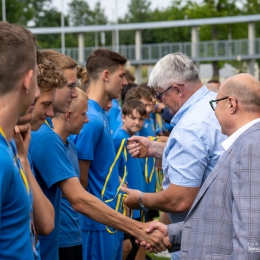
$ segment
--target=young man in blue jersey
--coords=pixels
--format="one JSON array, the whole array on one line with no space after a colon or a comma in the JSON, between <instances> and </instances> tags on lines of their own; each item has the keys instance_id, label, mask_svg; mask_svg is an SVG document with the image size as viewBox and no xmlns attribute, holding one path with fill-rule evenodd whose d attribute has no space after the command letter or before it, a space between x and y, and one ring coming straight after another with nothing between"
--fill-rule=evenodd
<instances>
[{"instance_id":1,"label":"young man in blue jersey","mask_svg":"<svg viewBox=\"0 0 260 260\"><path fill-rule=\"evenodd\" d=\"M125 103L122 109L122 118L123 126L117 130L113 137L115 147L115 151L118 152L122 142L125 139L127 139L142 129L144 121L146 117L146 109L144 105L140 100L132 99ZM124 155L123 150L118 160L118 169L120 177L123 178L125 172L124 168L126 165L127 171L127 175L126 179L127 187L134 189L145 191L144 166L144 159L140 159L134 158L127 152L127 162L125 162L123 157ZM122 259L125 260L125 259L130 260L130 259L134 260L139 247L135 243L135 238L126 234L124 236L123 251L123 255ZM134 209L131 217L136 220L140 221L140 211Z\"/></svg>"},{"instance_id":2,"label":"young man in blue jersey","mask_svg":"<svg viewBox=\"0 0 260 260\"><path fill-rule=\"evenodd\" d=\"M69 112L65 114L60 113L56 113L56 114L53 120L54 130L60 137L62 140L66 149L68 158L73 166L76 173L79 179L80 172L78 162L78 157L77 150L75 145L72 141L68 140L69 135L74 134L79 134L84 124L88 122L88 119L86 115L87 109L87 96L85 92L81 89L77 88L78 97L72 101L72 103ZM72 207L67 198L63 196L61 202L60 234L59 235L59 259L82 260L82 244L80 222L80 213L76 212Z\"/></svg>"},{"instance_id":3,"label":"young man in blue jersey","mask_svg":"<svg viewBox=\"0 0 260 260\"><path fill-rule=\"evenodd\" d=\"M110 99L118 98L123 88L127 83L125 77L125 71L124 66L127 60L117 53L104 49L98 49L90 54L87 61L86 68L88 72L90 81L90 86L88 92L88 113L89 123L85 124L80 134L74 139L79 153L80 179L82 185L87 191L106 203L109 207L107 208L103 203L95 213L96 216L82 217L82 237L83 259L110 259L112 260L121 259L122 255L122 246L123 234L120 232L115 232L110 227L116 228L124 232L137 235L138 226L147 226L143 223L137 222L126 217L111 209L116 209L117 202L120 204L118 193L120 184L119 179L119 175L116 167L111 167L116 155L105 110ZM117 224L110 217L111 212L116 219ZM105 221L98 220L98 216L103 216Z\"/></svg>"},{"instance_id":4,"label":"young man in blue jersey","mask_svg":"<svg viewBox=\"0 0 260 260\"><path fill-rule=\"evenodd\" d=\"M124 66L127 60L119 54L115 52L102 49L98 49L89 56L86 66L90 80L90 85L88 94L89 100L88 102L89 110L87 114L90 122L84 126L80 134L75 140L79 153L79 163L81 171L81 184L88 191L95 196L104 201L111 200L108 204L111 208L116 209L117 199L117 191L120 184L118 171L115 166L106 184L106 180L110 168L115 157L115 152L110 130L108 119L105 110L109 100L118 98L123 88L127 83L125 76L125 71ZM82 221L83 259L110 259L112 260L121 259L122 255L122 249L123 233L117 232L111 235L106 226L83 216Z\"/></svg>"},{"instance_id":5,"label":"young man in blue jersey","mask_svg":"<svg viewBox=\"0 0 260 260\"><path fill-rule=\"evenodd\" d=\"M13 135L13 131L19 116L25 116L29 107L34 101L37 82L36 45L34 36L26 29L20 26L11 24L4 22L0 22L0 163L1 167L0 172L0 189L1 193L0 198L0 259L15 259L34 260L32 245L30 238L30 200L29 195L30 191L28 182L19 160L15 154L9 142L11 141Z\"/></svg>"},{"instance_id":6,"label":"young man in blue jersey","mask_svg":"<svg viewBox=\"0 0 260 260\"><path fill-rule=\"evenodd\" d=\"M31 127L34 131L38 130L43 123L46 116L53 116L52 104L55 98L56 88L63 86L66 82L66 80L61 72L56 70L53 64L45 60L44 62L38 65L38 74L37 81L39 85L38 89L40 93L36 94L34 106L30 106L25 116L19 117L16 130L14 136L16 143L19 157L25 170L33 196L33 207L32 211L33 215L33 223L35 227L35 237L32 233L32 240L36 247L35 254L35 259L40 259L40 254L39 243L37 243L37 238L40 238L50 234L54 228L54 210L52 205L43 193L41 189L33 176L34 172L30 156L27 153L30 140L30 125L28 128L28 123L30 123Z\"/></svg>"},{"instance_id":7,"label":"young man in blue jersey","mask_svg":"<svg viewBox=\"0 0 260 260\"><path fill-rule=\"evenodd\" d=\"M51 121L49 120L36 132L32 132L32 138L29 150L34 166L36 177L45 194L53 204L55 209L55 229L49 236L41 238L41 255L42 259L49 259L58 260L58 244L60 221L61 191L75 210L97 221L129 233L139 237L145 237L141 240L149 240L152 245L159 250L169 245L167 239L160 233L156 233L149 237L144 233L147 226L129 219L118 213L116 213L95 197L85 191L80 184L76 173L67 155L67 151L61 138L55 133L51 127ZM56 98L53 104L54 113L64 113L68 112L72 98L76 98L77 94L73 81L76 80L76 70L72 66L76 62L69 57L53 51L44 51L41 56L54 63L57 68L61 69L68 81L67 85L60 91L56 90ZM119 80L114 75L113 80L114 83ZM106 80L111 77L106 72ZM116 93L120 93L120 89L115 89ZM94 240L93 243L99 243L99 240ZM102 208L103 214L99 213ZM107 100L105 100L105 107L107 104ZM93 131L98 134L97 129Z\"/></svg>"},{"instance_id":8,"label":"young man in blue jersey","mask_svg":"<svg viewBox=\"0 0 260 260\"><path fill-rule=\"evenodd\" d=\"M42 93L36 104L33 120L30 123L33 131L29 151L33 164L36 178L41 188L54 207L55 211L55 226L53 232L47 236L39 236L41 247L41 259L58 259L58 243L60 219L60 192L58 186L50 188L63 179L64 173L64 169L66 165L67 155L64 155L64 159L62 163L63 153L59 153L59 146L55 151L55 141L57 136L48 125L52 125L51 120L46 116L53 117L55 112L68 112L72 99L78 95L75 90L76 78L75 68L77 64L72 58L55 52L52 58L57 60L55 64L51 58L48 58L54 51L45 51L38 54L38 66L41 73L38 79L38 84ZM75 171L70 170L64 178L75 176ZM61 64L65 66L63 70L57 65ZM57 158L52 156L52 152L56 153ZM57 164L61 161L61 167ZM47 160L46 163L41 156ZM44 52L48 53L45 56Z\"/></svg>"},{"instance_id":9,"label":"young man in blue jersey","mask_svg":"<svg viewBox=\"0 0 260 260\"><path fill-rule=\"evenodd\" d=\"M18 155L27 178L29 183L30 191L29 195L31 203L30 207L31 209L31 238L35 259L36 260L40 260L40 244L38 239L38 235L48 235L53 231L54 227L54 209L51 203L46 197L39 186L34 176L34 172L33 167L28 151L31 135L31 129L29 124L33 117L34 109L40 96L40 90L37 85L36 92L34 102L29 108L26 115L22 116L18 118L17 126L15 128L13 139L11 143L15 151L17 151ZM44 72L41 69L41 78ZM39 79L39 71L37 71L38 77Z\"/></svg>"}]
</instances>

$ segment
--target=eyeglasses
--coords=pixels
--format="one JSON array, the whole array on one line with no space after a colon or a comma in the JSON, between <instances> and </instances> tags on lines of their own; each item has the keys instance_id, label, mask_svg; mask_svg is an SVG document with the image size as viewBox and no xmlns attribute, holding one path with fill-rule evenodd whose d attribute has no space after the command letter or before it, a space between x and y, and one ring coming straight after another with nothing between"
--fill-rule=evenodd
<instances>
[{"instance_id":1,"label":"eyeglasses","mask_svg":"<svg viewBox=\"0 0 260 260\"><path fill-rule=\"evenodd\" d=\"M77 84L76 82L72 82L74 83L67 84L67 86L70 90L70 93L72 93L72 91L76 88Z\"/></svg>"},{"instance_id":2,"label":"eyeglasses","mask_svg":"<svg viewBox=\"0 0 260 260\"><path fill-rule=\"evenodd\" d=\"M156 92L155 96L154 97L160 102L162 102L162 97L164 93L168 91L168 90L174 86L184 86L184 84L176 84L169 86L167 89L162 92Z\"/></svg>"},{"instance_id":3,"label":"eyeglasses","mask_svg":"<svg viewBox=\"0 0 260 260\"><path fill-rule=\"evenodd\" d=\"M229 96L228 96L215 100L213 100L209 101L211 107L215 112L216 105L217 107L218 102L229 98Z\"/></svg>"}]
</instances>

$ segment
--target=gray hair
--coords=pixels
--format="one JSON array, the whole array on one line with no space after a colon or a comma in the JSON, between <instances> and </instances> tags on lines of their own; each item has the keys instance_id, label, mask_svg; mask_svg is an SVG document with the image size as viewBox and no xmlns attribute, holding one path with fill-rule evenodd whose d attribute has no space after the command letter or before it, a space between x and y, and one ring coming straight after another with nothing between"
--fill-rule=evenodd
<instances>
[{"instance_id":1,"label":"gray hair","mask_svg":"<svg viewBox=\"0 0 260 260\"><path fill-rule=\"evenodd\" d=\"M159 87L165 89L170 86L170 84L174 83L181 84L189 82L196 82L199 78L199 74L198 70L188 56L185 55L179 52L175 53L172 53L165 56L157 62L150 75L149 79L148 86L153 87Z\"/></svg>"}]
</instances>

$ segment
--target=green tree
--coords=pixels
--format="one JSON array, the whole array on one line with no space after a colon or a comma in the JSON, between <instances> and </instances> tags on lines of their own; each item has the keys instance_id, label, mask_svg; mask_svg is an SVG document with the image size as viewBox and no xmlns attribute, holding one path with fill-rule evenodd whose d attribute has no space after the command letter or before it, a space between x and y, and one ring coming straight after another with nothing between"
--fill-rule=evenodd
<instances>
[{"instance_id":1,"label":"green tree","mask_svg":"<svg viewBox=\"0 0 260 260\"><path fill-rule=\"evenodd\" d=\"M5 1L6 9L6 20L11 23L14 23L22 25L27 26L29 21L33 20L37 12L41 11L42 7L47 4L52 0L36 0L38 1L30 0L18 0L20 1L12 0L7 0ZM0 20L4 19L3 18L2 15L2 11L1 10L0 16ZM2 8L2 0L0 0L0 5Z\"/></svg>"},{"instance_id":2,"label":"green tree","mask_svg":"<svg viewBox=\"0 0 260 260\"><path fill-rule=\"evenodd\" d=\"M69 3L69 17L70 25L75 26L76 26L99 25L106 24L107 22L107 18L104 10L101 6L100 2L96 3L93 9L91 9L89 5L86 1L82 0L71 0L73 1ZM86 33L85 36L85 46L94 46L95 44L95 33ZM106 38L109 38L109 33L106 33ZM100 46L100 41L99 44Z\"/></svg>"},{"instance_id":3,"label":"green tree","mask_svg":"<svg viewBox=\"0 0 260 260\"><path fill-rule=\"evenodd\" d=\"M155 43L170 42L189 42L191 38L191 31L189 27L179 27L174 28L167 28L152 30L151 32L153 35L153 42ZM161 9L155 9L152 14L153 21L159 21L182 20L186 18L187 14L187 5L182 3L184 2L180 0L173 0L170 6L165 9L159 10Z\"/></svg>"},{"instance_id":4,"label":"green tree","mask_svg":"<svg viewBox=\"0 0 260 260\"><path fill-rule=\"evenodd\" d=\"M150 22L152 18L152 11L150 7L151 5L151 1L147 0L131 0L129 4L128 5L128 9L125 17L124 18L119 20L119 23L133 23ZM135 32L130 30L131 31L120 32L120 44L134 44L135 40ZM149 30L142 30L142 42L145 43L150 43L152 42L151 33Z\"/></svg>"},{"instance_id":5,"label":"green tree","mask_svg":"<svg viewBox=\"0 0 260 260\"><path fill-rule=\"evenodd\" d=\"M198 18L225 17L226 16L235 16L241 14L241 12L237 6L235 0L203 0L201 4L194 2L189 2L189 8L187 12L188 17L193 19ZM217 25L206 25L200 27L199 35L200 41L223 40L228 39L232 33L232 38L236 38L240 34L241 39L243 32L242 28L245 28L246 24L235 24L231 25L225 24L219 24ZM213 78L219 78L219 69L223 66L225 62L212 61L213 71Z\"/></svg>"},{"instance_id":6,"label":"green tree","mask_svg":"<svg viewBox=\"0 0 260 260\"><path fill-rule=\"evenodd\" d=\"M55 8L51 7L50 9L44 9L37 13L33 20L35 24L34 28L35 27L60 27L61 25L61 13ZM36 35L36 37L38 44L41 48L61 48L61 34L45 34L43 35ZM77 39L74 39L76 37L72 37L68 34L66 34L65 40L66 40L65 44L67 47L71 47L71 37L73 40L74 44L74 46L77 46ZM69 25L68 17L65 16L64 20L65 22L65 26Z\"/></svg>"}]
</instances>

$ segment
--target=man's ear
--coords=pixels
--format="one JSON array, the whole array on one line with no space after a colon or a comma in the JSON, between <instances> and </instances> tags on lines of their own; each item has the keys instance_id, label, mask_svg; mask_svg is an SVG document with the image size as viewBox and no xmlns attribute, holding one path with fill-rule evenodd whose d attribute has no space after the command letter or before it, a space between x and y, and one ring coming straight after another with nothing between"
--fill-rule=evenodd
<instances>
[{"instance_id":1,"label":"man's ear","mask_svg":"<svg viewBox=\"0 0 260 260\"><path fill-rule=\"evenodd\" d=\"M231 97L229 97L229 109L232 114L236 112L238 108L237 107L237 100L235 98Z\"/></svg>"},{"instance_id":2,"label":"man's ear","mask_svg":"<svg viewBox=\"0 0 260 260\"><path fill-rule=\"evenodd\" d=\"M72 113L70 109L69 112L66 113L65 116L66 121L70 122L71 118L71 115Z\"/></svg>"},{"instance_id":3,"label":"man's ear","mask_svg":"<svg viewBox=\"0 0 260 260\"><path fill-rule=\"evenodd\" d=\"M102 79L107 82L108 81L110 76L110 72L108 70L104 70L102 73Z\"/></svg>"},{"instance_id":4,"label":"man's ear","mask_svg":"<svg viewBox=\"0 0 260 260\"><path fill-rule=\"evenodd\" d=\"M125 120L125 116L126 115L122 114L122 121L124 124Z\"/></svg>"},{"instance_id":5,"label":"man's ear","mask_svg":"<svg viewBox=\"0 0 260 260\"><path fill-rule=\"evenodd\" d=\"M28 93L30 89L31 82L33 75L34 72L32 71L34 70L30 70L28 71L24 74L23 81L23 88L25 89L26 93Z\"/></svg>"},{"instance_id":6,"label":"man's ear","mask_svg":"<svg viewBox=\"0 0 260 260\"><path fill-rule=\"evenodd\" d=\"M176 91L178 96L181 97L183 96L183 89L177 85L175 86L174 87L175 91Z\"/></svg>"}]
</instances>

